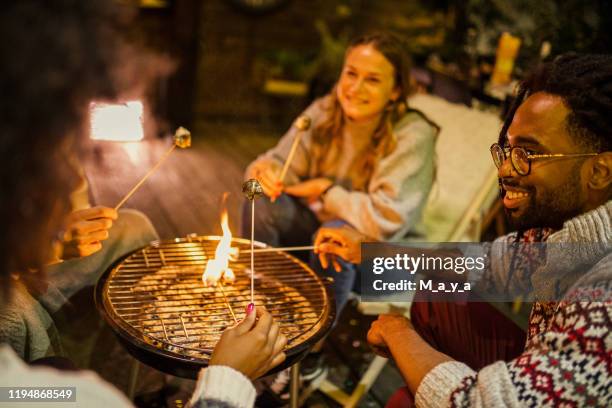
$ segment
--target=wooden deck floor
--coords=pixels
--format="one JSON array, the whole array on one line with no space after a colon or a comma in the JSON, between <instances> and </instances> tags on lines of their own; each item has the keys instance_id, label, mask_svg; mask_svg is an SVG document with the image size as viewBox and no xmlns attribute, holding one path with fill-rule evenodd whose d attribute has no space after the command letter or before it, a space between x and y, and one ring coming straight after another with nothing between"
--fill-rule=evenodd
<instances>
[{"instance_id":1,"label":"wooden deck floor","mask_svg":"<svg viewBox=\"0 0 612 408\"><path fill-rule=\"evenodd\" d=\"M220 234L219 217L223 192L230 192L227 204L231 229L237 236L241 206L244 201L240 191L244 169L257 155L275 144L282 132L249 125L221 124L206 123L196 127L193 132L193 146L186 150L176 150L160 168L124 206L140 210L150 218L161 238L181 237L190 233ZM93 142L91 151L83 161L90 184L91 196L96 204L114 206L123 196L172 144L169 138L132 143ZM372 318L360 315L353 306L348 306L326 345L325 350L331 369L329 378L347 390L351 389L373 356L364 340ZM142 394L146 404L159 404L169 406L180 406L181 397L187 396L193 383L169 378L152 369L144 368L140 370L137 393ZM128 382L128 369L131 359L119 345L110 346L112 337L107 334L96 347L105 347L104 357L95 359L91 364L103 377L125 390ZM359 406L380 407L403 382L396 368L391 363L386 366L375 385ZM314 393L305 405L316 407L333 407L339 406L319 393ZM169 384L179 384L178 389L184 392L171 396L157 393L156 389ZM117 373L118 366L124 368Z\"/></svg>"}]
</instances>

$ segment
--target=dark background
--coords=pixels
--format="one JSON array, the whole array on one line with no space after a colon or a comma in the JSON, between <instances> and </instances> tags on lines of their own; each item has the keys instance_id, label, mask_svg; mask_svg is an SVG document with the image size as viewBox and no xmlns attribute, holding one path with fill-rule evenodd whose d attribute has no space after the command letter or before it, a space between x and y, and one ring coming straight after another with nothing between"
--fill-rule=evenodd
<instances>
[{"instance_id":1,"label":"dark background","mask_svg":"<svg viewBox=\"0 0 612 408\"><path fill-rule=\"evenodd\" d=\"M514 73L519 77L538 60L542 41L551 42L551 56L567 51L607 52L611 43L612 4L604 0L587 1L471 0L467 1L379 0L280 0L278 6L256 10L250 9L240 3L269 3L275 1L205 0L168 0L156 2L162 7L139 7L133 34L149 47L173 56L179 64L175 74L153 87L151 100L159 117L169 120L171 129L180 124L193 125L195 120L241 121L274 124L281 129L289 124L293 117L312 97L324 93L336 77L347 41L355 35L371 30L385 29L403 37L417 65L442 73L465 84L473 91L479 91L488 77L499 36L505 30L522 39ZM284 79L305 83L308 90L305 95L287 95L263 91L267 79Z\"/></svg>"}]
</instances>

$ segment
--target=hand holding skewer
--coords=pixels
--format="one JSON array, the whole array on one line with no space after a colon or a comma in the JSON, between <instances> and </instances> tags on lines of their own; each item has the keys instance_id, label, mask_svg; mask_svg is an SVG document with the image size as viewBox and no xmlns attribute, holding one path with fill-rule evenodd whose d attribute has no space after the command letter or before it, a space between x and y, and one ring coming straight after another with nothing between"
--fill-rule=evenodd
<instances>
[{"instance_id":1,"label":"hand holding skewer","mask_svg":"<svg viewBox=\"0 0 612 408\"><path fill-rule=\"evenodd\" d=\"M311 121L309 117L305 115L301 115L295 121L293 126L297 129L290 150L286 159L282 165L277 161L273 159L261 159L254 163L251 169L251 177L256 179L261 183L264 194L270 197L273 203L284 190L283 184L289 168L292 162L298 146L300 143L303 132L310 128Z\"/></svg>"},{"instance_id":2,"label":"hand holding skewer","mask_svg":"<svg viewBox=\"0 0 612 408\"><path fill-rule=\"evenodd\" d=\"M176 131L173 138L173 145L161 158L136 184L124 197L115 207L114 209L117 210L129 199L146 180L150 176L154 173L167 158L177 146L183 149L187 148L191 146L191 133L186 129L180 126Z\"/></svg>"},{"instance_id":3,"label":"hand holding skewer","mask_svg":"<svg viewBox=\"0 0 612 408\"><path fill-rule=\"evenodd\" d=\"M209 366L221 365L233 368L253 380L263 375L271 369L284 361L286 357L283 351L288 341L281 331L279 323L274 320L271 314L259 305L255 310L247 313L244 319L232 327L225 329L212 354Z\"/></svg>"},{"instance_id":4,"label":"hand holding skewer","mask_svg":"<svg viewBox=\"0 0 612 408\"><path fill-rule=\"evenodd\" d=\"M315 240L315 252L318 256L322 266L325 270L331 264L338 273L343 269L338 261L337 257L351 263L357 264L361 263L361 242L371 242L375 241L346 224L339 227L321 227L317 233Z\"/></svg>"},{"instance_id":5,"label":"hand holding skewer","mask_svg":"<svg viewBox=\"0 0 612 408\"><path fill-rule=\"evenodd\" d=\"M118 216L117 212L111 208L100 206L97 207L75 210L69 214L64 224L65 228L64 232L61 237L62 252L60 258L64 260L85 257L97 252L102 249L102 242L109 237L109 231Z\"/></svg>"}]
</instances>

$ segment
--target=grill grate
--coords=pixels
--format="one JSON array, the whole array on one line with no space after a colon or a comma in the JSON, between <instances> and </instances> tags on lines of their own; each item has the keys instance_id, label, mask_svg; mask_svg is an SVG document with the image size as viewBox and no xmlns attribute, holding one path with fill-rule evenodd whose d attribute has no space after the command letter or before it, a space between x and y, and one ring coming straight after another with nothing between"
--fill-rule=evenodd
<instances>
[{"instance_id":1,"label":"grill grate","mask_svg":"<svg viewBox=\"0 0 612 408\"><path fill-rule=\"evenodd\" d=\"M242 252L230 264L237 278L232 284L225 283L222 291L217 287L204 287L201 277L208 260L212 258L220 237L203 236L156 242L145 248L130 255L111 271L104 285L104 308L113 321L126 333L164 352L194 359L208 359L223 330L235 322L227 303L232 307L237 319L242 319L250 299L250 241L237 238L232 239L232 247L237 247ZM323 282L311 269L297 259L281 251L255 254L255 303L266 307L280 325L280 329L288 339L287 349L307 341L316 331L327 314L329 302ZM259 248L265 245L256 243Z\"/></svg>"}]
</instances>

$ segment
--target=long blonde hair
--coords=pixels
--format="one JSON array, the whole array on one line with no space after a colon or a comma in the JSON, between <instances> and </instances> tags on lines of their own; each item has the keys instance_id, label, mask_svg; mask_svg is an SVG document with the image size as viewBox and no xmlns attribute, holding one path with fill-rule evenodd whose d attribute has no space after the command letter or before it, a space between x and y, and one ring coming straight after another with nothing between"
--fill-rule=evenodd
<instances>
[{"instance_id":1,"label":"long blonde hair","mask_svg":"<svg viewBox=\"0 0 612 408\"><path fill-rule=\"evenodd\" d=\"M394 125L407 111L407 97L411 92L410 69L411 64L402 42L399 38L387 33L374 33L357 38L350 43L345 55L356 46L363 45L371 45L389 61L395 69L394 85L400 92L399 97L394 101L390 101L388 105L383 112L379 123L372 135L369 148L360 160L359 167L363 169L360 173L361 177L355 177L353 186L354 190L365 191L378 162L394 150L397 142L392 130ZM313 139L312 162L315 167L315 172L320 172L325 166L327 162L333 162L335 158L331 158L326 154L330 151L338 152L342 142L342 133L345 122L343 111L337 96L337 83L327 97L326 117L318 126L313 129Z\"/></svg>"}]
</instances>

